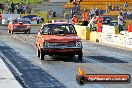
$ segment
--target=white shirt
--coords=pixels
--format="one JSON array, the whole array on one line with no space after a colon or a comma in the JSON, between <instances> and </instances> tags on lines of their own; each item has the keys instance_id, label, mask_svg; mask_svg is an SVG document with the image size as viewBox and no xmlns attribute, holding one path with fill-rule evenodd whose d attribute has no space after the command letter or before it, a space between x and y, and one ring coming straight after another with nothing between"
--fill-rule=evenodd
<instances>
[{"instance_id":1,"label":"white shirt","mask_svg":"<svg viewBox=\"0 0 132 88\"><path fill-rule=\"evenodd\" d=\"M122 16L118 16L118 25L123 25L124 24L123 21L124 20Z\"/></svg>"},{"instance_id":2,"label":"white shirt","mask_svg":"<svg viewBox=\"0 0 132 88\"><path fill-rule=\"evenodd\" d=\"M90 12L90 14L95 14L95 10L93 9L91 9Z\"/></svg>"},{"instance_id":3,"label":"white shirt","mask_svg":"<svg viewBox=\"0 0 132 88\"><path fill-rule=\"evenodd\" d=\"M88 25L89 28L91 24L93 28L95 24L94 22L95 20L94 16L90 21Z\"/></svg>"}]
</instances>

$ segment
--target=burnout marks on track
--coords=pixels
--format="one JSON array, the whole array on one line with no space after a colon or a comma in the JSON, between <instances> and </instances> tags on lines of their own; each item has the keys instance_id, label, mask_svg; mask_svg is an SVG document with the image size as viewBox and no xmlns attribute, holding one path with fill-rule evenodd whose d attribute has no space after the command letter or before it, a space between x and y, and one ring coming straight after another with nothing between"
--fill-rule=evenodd
<instances>
[{"instance_id":1,"label":"burnout marks on track","mask_svg":"<svg viewBox=\"0 0 132 88\"><path fill-rule=\"evenodd\" d=\"M1 51L3 55L18 69L20 73L24 74L20 76L22 78L16 78L22 85L23 80L25 84L26 85L30 88L48 88L46 87L53 88L64 88L66 87L53 77L48 74L48 73L43 70L38 66L35 65L26 59L19 55L20 54L16 52L11 48L5 45L6 46L2 45L4 46L0 46L0 53ZM4 59L4 57L0 56L1 57ZM16 72L11 72L14 73ZM14 75L16 75L15 73ZM10 66L9 67L10 69Z\"/></svg>"},{"instance_id":2,"label":"burnout marks on track","mask_svg":"<svg viewBox=\"0 0 132 88\"><path fill-rule=\"evenodd\" d=\"M96 63L94 61L97 61L103 63L128 63L128 62L118 59L114 58L114 57L100 56L84 56L86 61L86 62L90 60L89 59L95 60L92 62L90 63Z\"/></svg>"}]
</instances>

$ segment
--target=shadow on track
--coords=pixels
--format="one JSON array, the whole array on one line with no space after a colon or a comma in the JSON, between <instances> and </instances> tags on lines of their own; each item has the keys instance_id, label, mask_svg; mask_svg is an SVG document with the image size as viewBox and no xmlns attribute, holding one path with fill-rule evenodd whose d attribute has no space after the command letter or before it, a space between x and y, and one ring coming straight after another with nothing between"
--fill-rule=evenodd
<instances>
[{"instance_id":1,"label":"shadow on track","mask_svg":"<svg viewBox=\"0 0 132 88\"><path fill-rule=\"evenodd\" d=\"M85 58L89 58L86 60L90 59L103 63L128 63L128 62L118 59L117 59L113 57L101 56L84 56Z\"/></svg>"}]
</instances>

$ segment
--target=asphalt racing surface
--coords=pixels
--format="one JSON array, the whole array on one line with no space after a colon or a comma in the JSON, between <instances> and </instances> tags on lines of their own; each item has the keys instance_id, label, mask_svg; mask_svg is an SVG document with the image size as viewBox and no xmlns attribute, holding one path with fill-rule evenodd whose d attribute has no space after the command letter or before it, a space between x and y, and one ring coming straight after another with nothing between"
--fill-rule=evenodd
<instances>
[{"instance_id":1,"label":"asphalt racing surface","mask_svg":"<svg viewBox=\"0 0 132 88\"><path fill-rule=\"evenodd\" d=\"M32 27L31 34L16 33L12 34L8 34L6 26L0 26L0 56L9 68L16 78L24 88L132 88L132 83L126 84L86 84L82 86L78 85L76 81L76 77L77 71L79 66L84 67L84 68L88 74L128 74L132 75L132 50L119 47L112 46L99 43L96 43L82 40L83 42L83 52L84 56L83 57L83 61L78 61L77 57L73 58L67 57L58 57L60 56L54 57L46 56L46 60L42 61L37 57L36 53L37 53L35 44L36 40L36 38L39 27L37 26Z\"/></svg>"}]
</instances>

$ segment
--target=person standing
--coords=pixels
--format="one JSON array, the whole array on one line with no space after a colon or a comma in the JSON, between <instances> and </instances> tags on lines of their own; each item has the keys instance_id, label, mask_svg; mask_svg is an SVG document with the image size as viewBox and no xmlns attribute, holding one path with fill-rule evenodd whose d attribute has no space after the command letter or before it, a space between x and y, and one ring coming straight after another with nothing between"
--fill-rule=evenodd
<instances>
[{"instance_id":1,"label":"person standing","mask_svg":"<svg viewBox=\"0 0 132 88\"><path fill-rule=\"evenodd\" d=\"M94 15L90 21L88 25L88 26L90 29L91 31L94 27L96 22L96 15Z\"/></svg>"},{"instance_id":2,"label":"person standing","mask_svg":"<svg viewBox=\"0 0 132 88\"><path fill-rule=\"evenodd\" d=\"M3 2L2 4L2 8L1 9L3 14L5 8L5 4Z\"/></svg>"},{"instance_id":3,"label":"person standing","mask_svg":"<svg viewBox=\"0 0 132 88\"><path fill-rule=\"evenodd\" d=\"M96 16L99 16L99 12L98 8L96 8L95 13Z\"/></svg>"},{"instance_id":4,"label":"person standing","mask_svg":"<svg viewBox=\"0 0 132 88\"><path fill-rule=\"evenodd\" d=\"M84 12L82 14L83 26L87 26L88 25L89 15L89 14L86 8L85 10L84 8Z\"/></svg>"},{"instance_id":5,"label":"person standing","mask_svg":"<svg viewBox=\"0 0 132 88\"><path fill-rule=\"evenodd\" d=\"M78 18L75 14L72 19L72 24L77 24L78 22Z\"/></svg>"},{"instance_id":6,"label":"person standing","mask_svg":"<svg viewBox=\"0 0 132 88\"><path fill-rule=\"evenodd\" d=\"M90 19L92 19L93 18L95 14L95 10L93 6L92 9L90 11Z\"/></svg>"},{"instance_id":7,"label":"person standing","mask_svg":"<svg viewBox=\"0 0 132 88\"><path fill-rule=\"evenodd\" d=\"M121 11L118 17L118 22L119 32L123 31L124 20L122 12Z\"/></svg>"},{"instance_id":8,"label":"person standing","mask_svg":"<svg viewBox=\"0 0 132 88\"><path fill-rule=\"evenodd\" d=\"M8 2L7 6L8 12L6 13L11 13L11 6Z\"/></svg>"},{"instance_id":9,"label":"person standing","mask_svg":"<svg viewBox=\"0 0 132 88\"><path fill-rule=\"evenodd\" d=\"M98 32L102 32L102 25L103 19L99 13L99 17L96 19L97 25L97 30Z\"/></svg>"},{"instance_id":10,"label":"person standing","mask_svg":"<svg viewBox=\"0 0 132 88\"><path fill-rule=\"evenodd\" d=\"M15 6L15 5L12 1L11 6L11 13L14 14Z\"/></svg>"}]
</instances>

